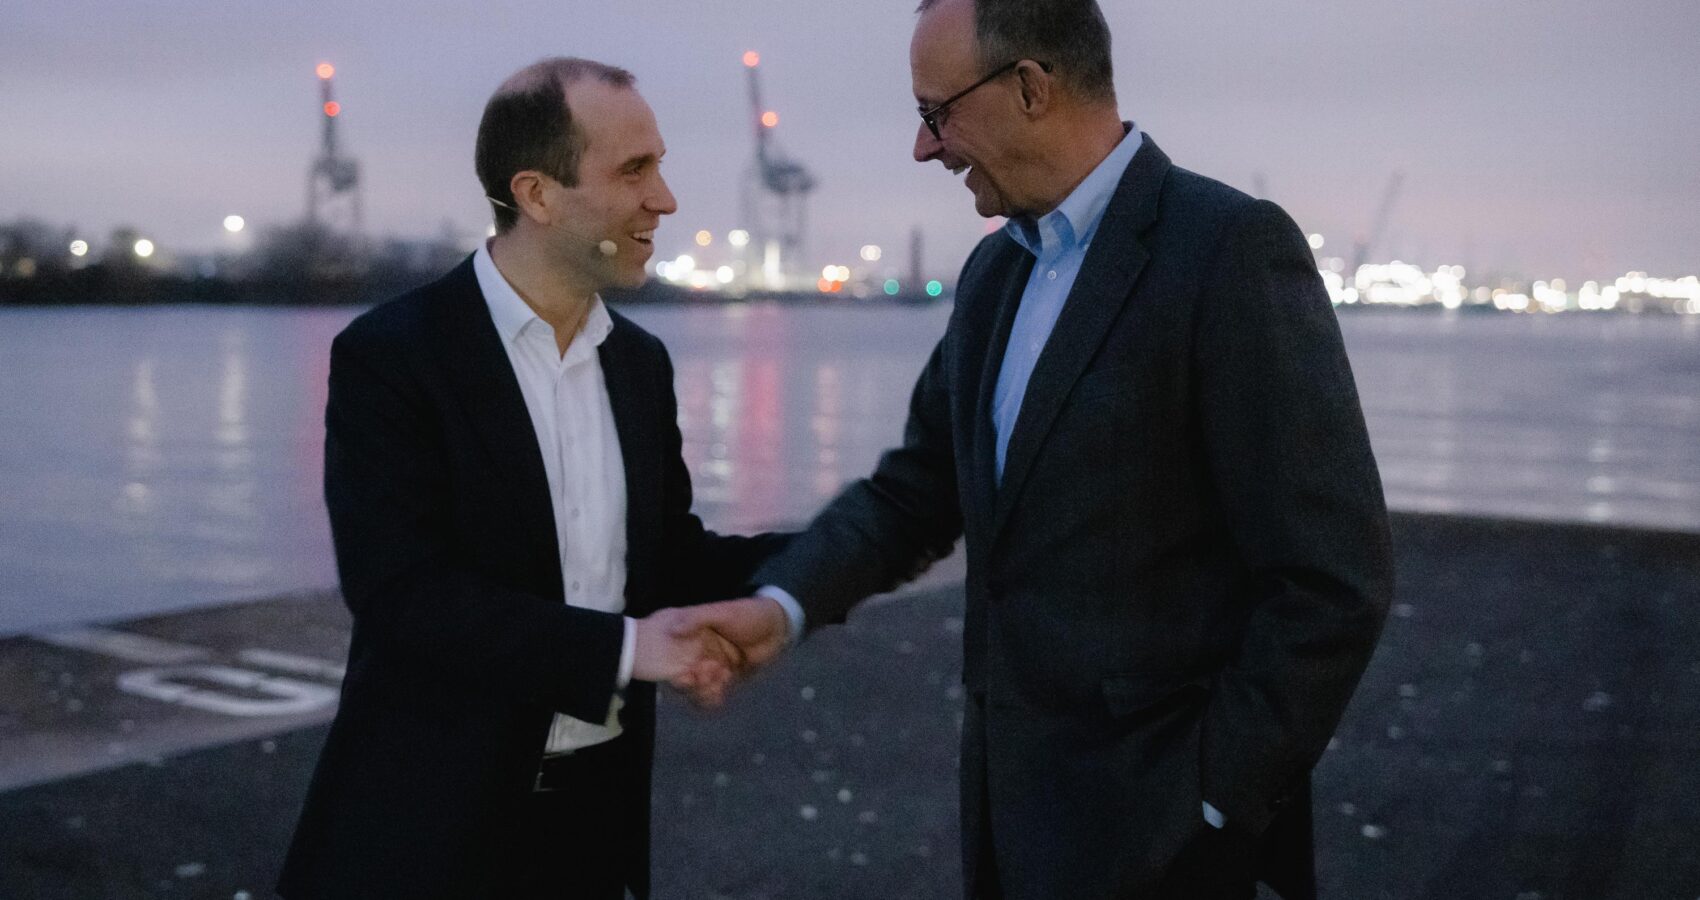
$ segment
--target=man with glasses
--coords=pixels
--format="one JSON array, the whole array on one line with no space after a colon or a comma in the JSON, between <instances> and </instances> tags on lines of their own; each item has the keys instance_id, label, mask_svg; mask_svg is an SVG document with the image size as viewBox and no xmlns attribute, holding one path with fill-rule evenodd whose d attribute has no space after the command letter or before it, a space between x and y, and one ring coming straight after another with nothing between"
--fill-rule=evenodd
<instances>
[{"instance_id":1,"label":"man with glasses","mask_svg":"<svg viewBox=\"0 0 1700 900\"><path fill-rule=\"evenodd\" d=\"M855 603L965 538L967 561L961 802L966 889L969 898L1246 900L1260 877L1289 899L1313 896L1309 778L1369 660L1389 602L1393 579L1384 501L1341 335L1303 235L1280 208L1180 168L1117 112L1107 25L1093 0L924 0L910 50L920 118L913 155L962 175L980 215L1009 217L965 262L949 327L915 386L904 444L886 454L872 476L848 487L791 545L756 572L765 596L696 611L761 662L803 630L840 620ZM800 603L803 621L787 620L787 602Z\"/></svg>"}]
</instances>

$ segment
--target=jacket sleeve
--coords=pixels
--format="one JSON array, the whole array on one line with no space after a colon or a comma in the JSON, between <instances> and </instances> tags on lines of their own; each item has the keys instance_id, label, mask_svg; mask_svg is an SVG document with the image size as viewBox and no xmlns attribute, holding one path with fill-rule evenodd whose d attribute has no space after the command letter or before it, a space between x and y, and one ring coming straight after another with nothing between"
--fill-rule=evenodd
<instances>
[{"instance_id":1,"label":"jacket sleeve","mask_svg":"<svg viewBox=\"0 0 1700 900\"><path fill-rule=\"evenodd\" d=\"M1249 205L1226 230L1210 264L1211 277L1199 301L1196 342L1197 401L1210 477L1238 555L1247 567L1248 614L1237 656L1219 676L1207 707L1201 737L1201 785L1205 800L1222 811L1230 825L1261 833L1278 806L1319 760L1371 656L1389 606L1393 579L1390 540L1381 485L1340 331L1303 235L1280 208L1264 200Z\"/></svg>"},{"instance_id":2,"label":"jacket sleeve","mask_svg":"<svg viewBox=\"0 0 1700 900\"><path fill-rule=\"evenodd\" d=\"M325 493L344 598L353 615L357 638L384 652L412 658L422 667L453 673L459 680L518 701L533 702L591 722L605 717L615 684L625 625L619 615L569 607L503 586L467 568L455 545L450 474L438 416L407 369L407 362L394 337L356 324L337 338L332 347L326 417Z\"/></svg>"}]
</instances>

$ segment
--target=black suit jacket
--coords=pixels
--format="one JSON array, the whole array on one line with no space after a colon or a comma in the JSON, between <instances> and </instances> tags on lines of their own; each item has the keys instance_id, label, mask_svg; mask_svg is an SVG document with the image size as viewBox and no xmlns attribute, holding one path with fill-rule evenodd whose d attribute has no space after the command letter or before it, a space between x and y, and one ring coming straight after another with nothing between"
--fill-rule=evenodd
<instances>
[{"instance_id":1,"label":"black suit jacket","mask_svg":"<svg viewBox=\"0 0 1700 900\"><path fill-rule=\"evenodd\" d=\"M1303 235L1278 207L1176 167L1148 137L1120 180L1056 326L1036 365L1008 446L1002 484L995 480L991 396L1033 258L1001 231L985 238L964 265L951 322L915 386L904 444L885 455L872 476L849 487L755 577L787 589L804 605L811 627L842 618L850 605L966 537L965 681L970 694L962 748L964 857L969 896L974 895L981 830L988 827L1003 890L1013 900L1145 897L1181 846L1202 832L1201 800L1220 808L1232 826L1290 848L1281 862L1289 895L1306 893L1309 872L1308 773L1324 749L1378 638L1391 592L1390 545L1380 484L1338 327ZM1298 796L1303 834L1264 833L1284 802Z\"/></svg>"},{"instance_id":2,"label":"black suit jacket","mask_svg":"<svg viewBox=\"0 0 1700 900\"><path fill-rule=\"evenodd\" d=\"M530 790L554 712L600 722L610 706L623 638L621 615L565 606L549 488L534 428L469 259L442 279L358 317L333 343L326 417L325 488L343 594L353 617L352 642L340 708L330 729L282 875L280 890L289 897L480 897L505 857L514 810ZM707 532L691 511L691 487L682 458L670 361L661 342L615 312L614 327L599 351L627 477L627 614L642 617L660 606L728 598L746 593L755 564L778 545L777 537L727 538ZM646 786L653 748L654 688L633 681L622 716L641 784ZM647 892L648 791L629 798L639 815L628 838L639 851L628 881L641 898Z\"/></svg>"}]
</instances>

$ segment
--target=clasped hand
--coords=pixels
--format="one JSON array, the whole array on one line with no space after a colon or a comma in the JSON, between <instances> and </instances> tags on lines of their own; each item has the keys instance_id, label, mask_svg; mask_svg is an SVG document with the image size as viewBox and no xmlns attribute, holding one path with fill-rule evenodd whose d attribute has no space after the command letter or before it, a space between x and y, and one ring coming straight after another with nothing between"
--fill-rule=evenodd
<instances>
[{"instance_id":1,"label":"clasped hand","mask_svg":"<svg viewBox=\"0 0 1700 900\"><path fill-rule=\"evenodd\" d=\"M636 622L636 644L633 668L633 679L669 683L701 708L717 708L723 704L734 683L754 673L778 656L789 640L789 622L781 606L770 598L758 596L697 606L664 608Z\"/></svg>"}]
</instances>

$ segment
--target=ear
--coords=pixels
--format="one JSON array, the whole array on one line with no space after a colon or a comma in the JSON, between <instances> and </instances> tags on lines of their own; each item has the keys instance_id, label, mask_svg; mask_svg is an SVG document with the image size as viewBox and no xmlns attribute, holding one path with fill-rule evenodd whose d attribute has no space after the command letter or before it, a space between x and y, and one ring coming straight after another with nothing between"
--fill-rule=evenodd
<instances>
[{"instance_id":1,"label":"ear","mask_svg":"<svg viewBox=\"0 0 1700 900\"><path fill-rule=\"evenodd\" d=\"M1023 113L1032 118L1036 118L1044 114L1054 101L1056 86L1054 77L1033 60L1023 60L1017 66L1016 70Z\"/></svg>"},{"instance_id":2,"label":"ear","mask_svg":"<svg viewBox=\"0 0 1700 900\"><path fill-rule=\"evenodd\" d=\"M540 224L550 224L551 217L546 188L546 179L536 170L523 170L514 174L510 180L510 190L520 214Z\"/></svg>"}]
</instances>

